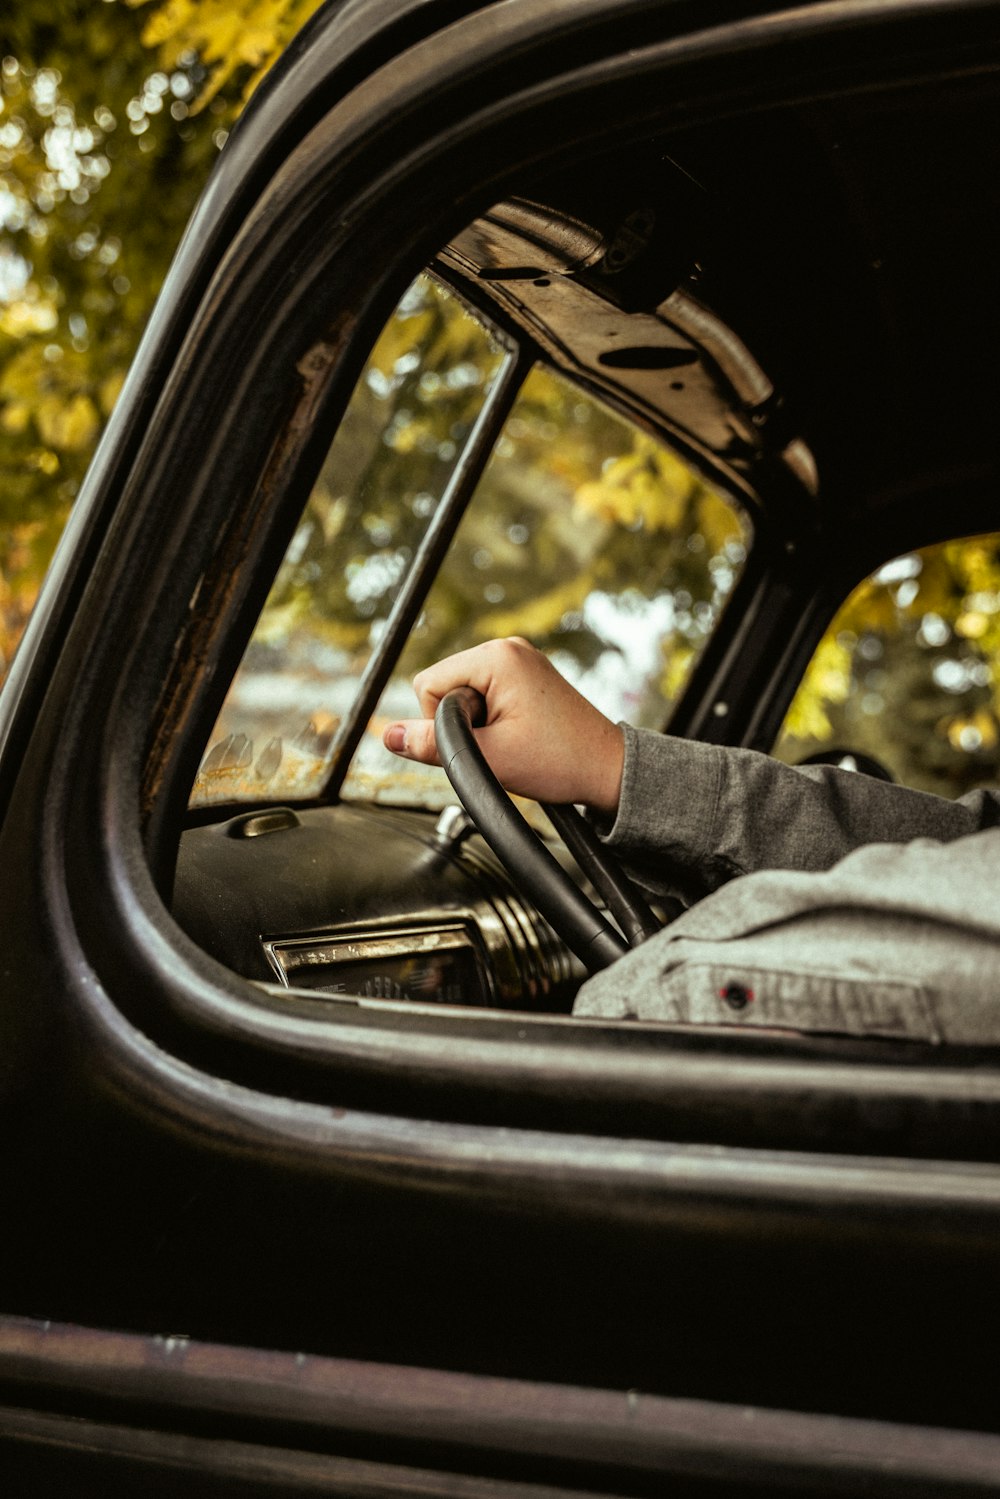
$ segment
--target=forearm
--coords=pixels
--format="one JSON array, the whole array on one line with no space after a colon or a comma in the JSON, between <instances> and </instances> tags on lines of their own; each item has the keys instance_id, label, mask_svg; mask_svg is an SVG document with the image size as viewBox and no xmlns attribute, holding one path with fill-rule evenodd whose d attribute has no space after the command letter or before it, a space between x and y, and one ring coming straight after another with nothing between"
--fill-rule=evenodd
<instances>
[{"instance_id":1,"label":"forearm","mask_svg":"<svg viewBox=\"0 0 1000 1499\"><path fill-rule=\"evenodd\" d=\"M792 768L754 751L721 747L625 728L626 750L619 811L605 838L637 877L651 889L693 901L738 875L766 868L812 871L827 869L858 846L874 842L906 843L919 836L946 842L1000 824L1000 810L995 793L977 792L957 803L832 767Z\"/></svg>"}]
</instances>

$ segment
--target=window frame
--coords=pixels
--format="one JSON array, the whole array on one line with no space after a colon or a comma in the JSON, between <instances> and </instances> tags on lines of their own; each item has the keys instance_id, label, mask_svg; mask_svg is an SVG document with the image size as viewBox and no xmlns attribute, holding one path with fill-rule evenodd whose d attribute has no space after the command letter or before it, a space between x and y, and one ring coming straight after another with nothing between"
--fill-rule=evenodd
<instances>
[{"instance_id":1,"label":"window frame","mask_svg":"<svg viewBox=\"0 0 1000 1499\"><path fill-rule=\"evenodd\" d=\"M471 26L482 49L496 37L473 16L432 53L419 45L328 114L289 159L235 239L195 317L147 427L38 720L24 813L45 828L41 873L47 918L61 933L54 960L108 1083L168 1109L176 1127L200 1136L213 1116L251 1149L269 1138L278 1157L343 1174L353 1150L377 1156L393 1138L427 1191L469 1149L477 1164L459 1175L469 1192L516 1202L532 1172L528 1141L497 1142L493 1125L538 1131L548 1140L539 1188L563 1167L571 1139L587 1137L598 1154L574 1176L559 1211L587 1214L594 1170L618 1178L617 1140L638 1130L657 1143L628 1191L635 1209L662 1174L668 1139L697 1138L748 1150L812 1149L851 1156L900 1151L918 1164L931 1139L941 1157L975 1158L993 1146L969 1118L969 1071L996 1055L910 1059L909 1049L828 1040L679 1031L543 1018L392 1011L318 1014L311 1004L281 1002L221 969L177 931L166 910L183 801L201 748L322 456L318 436L344 407L366 351L408 278L447 231L495 196L500 183L483 148L504 148L505 174L536 158L547 127L560 120L562 135L545 143L552 161L607 133L594 102L621 110L615 129L640 132L669 75L674 112L694 110L704 67L731 62L736 37L724 31L604 57L599 31L587 37L598 55L568 76L555 59L563 22L528 0L517 12L541 74L511 93L513 63L480 50L461 63L459 40ZM699 665L675 728L736 744L753 735L752 699L763 669L753 663L802 613L804 556L760 539L715 639ZM785 46L811 41L822 78L831 38L866 48L872 33L844 31L824 7L740 34L768 62L757 85L763 98L788 87ZM337 1086L365 1108L354 1143L309 1112ZM648 7L577 2L578 18L648 23ZM289 313L313 299L323 336L304 349ZM1000 1119L1000 1069L978 1073L977 1100ZM172 458L184 434L205 444L178 484ZM402 1122L379 1112L401 1082L418 1112ZM833 1174L824 1190L834 1222L854 1190ZM322 203L349 203L334 237ZM416 151L400 99L413 109L423 135ZM208 398L222 368L235 384ZM140 620L136 604L156 598L154 617ZM490 1165L497 1151L510 1165L502 1181ZM267 406L272 415L260 431L248 417ZM255 499L233 514L233 495L253 493ZM336 285L324 281L336 250Z\"/></svg>"},{"instance_id":2,"label":"window frame","mask_svg":"<svg viewBox=\"0 0 1000 1499\"><path fill-rule=\"evenodd\" d=\"M345 402L366 349L417 264L505 185L505 171L665 117L688 122L911 65L911 27L921 61L938 68L935 22L949 23L966 7L821 4L706 26L705 6L651 6L643 0L509 0L471 26L451 14L432 56L414 46L288 158L198 294L170 305L196 312L131 411L144 413L88 514L49 646L21 657L32 719L2 765L16 774L0 857L25 877L0 882L5 941L4 1092L12 1127L6 1178L32 1211L14 1215L4 1241L8 1294L41 1313L106 1324L190 1328L187 1313L257 1346L351 1348L367 1359L617 1388L633 1431L649 1432L639 1388L717 1398L742 1414L769 1405L918 1423L996 1429L995 1397L969 1350L995 1344L1000 1220L1000 1071L996 1054L933 1054L895 1046L522 1017L338 1008L338 1014L248 985L183 937L168 914L170 864L197 753L262 602L255 580L276 569L320 458L309 435ZM683 730L739 744L785 688L763 657L806 633L805 604L838 562L794 533L795 556L780 544L788 494L776 496L775 538L743 580L742 610L699 668ZM529 1415L499 1453L503 1477L518 1476L539 1451ZM290 312L306 302L332 322L309 349L293 339ZM51 1395L53 1373L21 1357L17 1389ZM879 1451L848 1472L886 1476L888 1426L876 1424ZM191 1370L184 1338L159 1340L154 1357ZM266 1275L271 1236L281 1240L284 1284ZM300 1354L279 1389L304 1388ZM819 1490L845 1474L808 1468ZM968 15L995 24L996 8L968 6ZM363 1411L384 1432L386 1405Z\"/></svg>"},{"instance_id":3,"label":"window frame","mask_svg":"<svg viewBox=\"0 0 1000 1499\"><path fill-rule=\"evenodd\" d=\"M495 342L504 356L421 540L360 676L350 709L338 726L326 759L327 775L310 791L283 798L302 806L336 802L356 752L477 489L532 369L549 369L586 400L621 419L634 432L644 432L698 475L744 525L746 554L709 635L700 644L675 698L656 727L665 730L689 710L690 685L717 635L733 596L739 593L744 574L759 571L754 555L760 534L768 537L767 515L690 449L662 430L626 400L617 388L584 378L579 370L560 367L510 317L497 317L497 306L436 261L424 272L438 281ZM187 812L188 825L196 825L265 805L274 795L244 796L230 800L192 801Z\"/></svg>"}]
</instances>

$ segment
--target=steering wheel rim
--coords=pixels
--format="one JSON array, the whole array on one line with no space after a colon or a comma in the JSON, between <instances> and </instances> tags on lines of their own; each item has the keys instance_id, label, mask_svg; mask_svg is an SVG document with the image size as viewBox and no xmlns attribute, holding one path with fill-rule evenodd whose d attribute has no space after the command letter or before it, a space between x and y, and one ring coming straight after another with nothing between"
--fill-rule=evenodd
<instances>
[{"instance_id":1,"label":"steering wheel rim","mask_svg":"<svg viewBox=\"0 0 1000 1499\"><path fill-rule=\"evenodd\" d=\"M527 892L537 907L591 974L608 966L627 951L627 942L580 890L523 817L493 773L477 743L472 728L485 722L485 703L480 693L463 686L443 696L435 716L435 734L439 757L453 788L484 839ZM616 861L599 843L587 823L572 806L543 806L574 856L600 890L636 945L660 925Z\"/></svg>"}]
</instances>

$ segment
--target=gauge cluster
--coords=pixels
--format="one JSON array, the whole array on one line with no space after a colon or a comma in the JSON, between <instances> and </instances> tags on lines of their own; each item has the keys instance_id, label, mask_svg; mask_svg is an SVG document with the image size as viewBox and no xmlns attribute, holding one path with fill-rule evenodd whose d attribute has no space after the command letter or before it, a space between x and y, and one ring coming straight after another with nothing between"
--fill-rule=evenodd
<instances>
[{"instance_id":1,"label":"gauge cluster","mask_svg":"<svg viewBox=\"0 0 1000 1499\"><path fill-rule=\"evenodd\" d=\"M174 916L189 935L222 963L249 978L279 984L317 996L568 1012L584 973L567 948L517 890L500 863L451 807L440 814L355 804L331 807L251 811L221 823L188 829L181 841L173 905Z\"/></svg>"}]
</instances>

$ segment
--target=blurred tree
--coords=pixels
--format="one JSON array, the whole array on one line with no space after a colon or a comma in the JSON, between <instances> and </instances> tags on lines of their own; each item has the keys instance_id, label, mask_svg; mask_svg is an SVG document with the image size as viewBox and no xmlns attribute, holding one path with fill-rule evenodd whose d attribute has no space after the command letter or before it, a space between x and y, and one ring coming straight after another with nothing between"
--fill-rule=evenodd
<instances>
[{"instance_id":1,"label":"blurred tree","mask_svg":"<svg viewBox=\"0 0 1000 1499\"><path fill-rule=\"evenodd\" d=\"M792 762L835 745L873 755L908 785L954 797L976 786L1000 781L1000 535L951 541L894 559L859 586L836 614L793 701L776 752Z\"/></svg>"},{"instance_id":2,"label":"blurred tree","mask_svg":"<svg viewBox=\"0 0 1000 1499\"><path fill-rule=\"evenodd\" d=\"M320 0L17 0L0 19L0 681L26 621L44 571L201 186L246 96ZM419 665L454 643L517 630L586 667L605 646L581 618L586 602L606 592L620 614L661 602L657 697L672 701L740 566L743 542L729 509L670 453L550 376L536 371L526 386L412 643L408 664ZM293 619L363 661L496 367L497 352L471 322L427 289L386 327L313 498L298 554L285 567L258 636L261 647L286 636ZM953 792L1000 774L1000 548L993 537L939 547L889 565L853 595L823 640L790 712L779 751L788 759L837 741L875 753L911 783Z\"/></svg>"},{"instance_id":3,"label":"blurred tree","mask_svg":"<svg viewBox=\"0 0 1000 1499\"><path fill-rule=\"evenodd\" d=\"M246 95L320 0L20 0L4 8L0 31L0 681L32 606L45 567L117 394L195 199Z\"/></svg>"},{"instance_id":4,"label":"blurred tree","mask_svg":"<svg viewBox=\"0 0 1000 1499\"><path fill-rule=\"evenodd\" d=\"M737 511L668 448L566 379L537 365L524 382L386 691L398 701L414 672L442 655L496 635L526 634L603 707L636 722L660 725L731 590L745 556L746 530ZM439 503L502 360L502 349L484 326L440 282L424 274L412 284L375 345L330 449L215 730L194 793L197 802L258 796L264 791L310 795L325 778L325 759L340 720ZM400 761L373 767L374 742L366 743L352 785L400 791Z\"/></svg>"},{"instance_id":5,"label":"blurred tree","mask_svg":"<svg viewBox=\"0 0 1000 1499\"><path fill-rule=\"evenodd\" d=\"M643 637L649 644L649 674L635 708L640 722L661 725L734 583L745 554L746 531L736 510L671 450L557 374L537 365L526 380L409 646L404 669L417 669L445 651L501 635L523 634L560 659L571 674L587 673L609 649L624 659Z\"/></svg>"},{"instance_id":6,"label":"blurred tree","mask_svg":"<svg viewBox=\"0 0 1000 1499\"><path fill-rule=\"evenodd\" d=\"M682 598L673 633L672 674L682 676L720 602L730 589L743 556L742 533L734 511L669 449L540 365L531 372L518 397L409 647L407 669L427 664L456 643L519 632L585 660L598 648L578 617L586 598L603 586L649 598L670 588ZM255 636L259 645L284 643L293 629L364 655L385 616L499 366L501 350L455 297L423 275L413 284L375 346L310 499Z\"/></svg>"}]
</instances>

